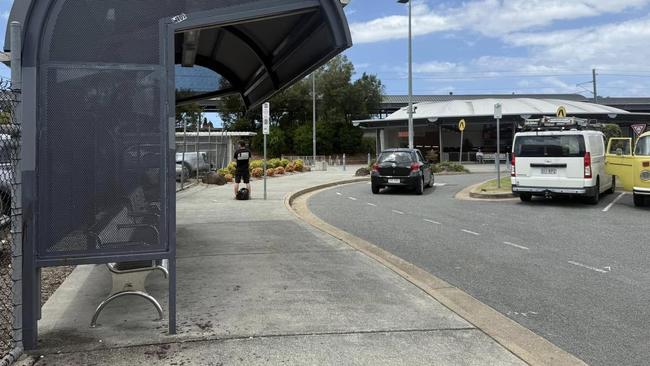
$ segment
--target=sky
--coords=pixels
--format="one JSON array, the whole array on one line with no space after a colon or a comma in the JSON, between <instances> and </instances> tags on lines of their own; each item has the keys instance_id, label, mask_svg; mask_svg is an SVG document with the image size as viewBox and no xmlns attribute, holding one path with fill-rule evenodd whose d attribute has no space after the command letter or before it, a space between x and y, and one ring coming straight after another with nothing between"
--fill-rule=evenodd
<instances>
[{"instance_id":1,"label":"sky","mask_svg":"<svg viewBox=\"0 0 650 366\"><path fill-rule=\"evenodd\" d=\"M414 94L423 94L556 93L578 93L593 98L592 69L597 69L598 96L650 96L650 0L413 0L413 46ZM351 30L354 46L345 53L355 66L358 78L363 72L377 75L383 82L386 94L408 94L408 5L392 0L352 0L345 10ZM0 0L0 39L4 40L4 32L12 0ZM8 68L0 66L0 76L9 76Z\"/></svg>"},{"instance_id":2,"label":"sky","mask_svg":"<svg viewBox=\"0 0 650 366\"><path fill-rule=\"evenodd\" d=\"M650 96L650 0L415 0L412 5L414 94L421 94L556 93L579 93L593 98L592 69L597 69L598 96ZM408 5L399 3L395 0L352 0L346 9L354 46L345 53L354 64L358 73L365 72L378 75L385 85L387 94L408 94Z\"/></svg>"}]
</instances>

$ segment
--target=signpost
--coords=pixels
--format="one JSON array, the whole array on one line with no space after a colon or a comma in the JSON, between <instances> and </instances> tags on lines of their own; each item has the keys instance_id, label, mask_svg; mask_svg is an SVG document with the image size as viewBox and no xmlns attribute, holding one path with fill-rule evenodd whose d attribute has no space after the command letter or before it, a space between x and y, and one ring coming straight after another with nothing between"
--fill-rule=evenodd
<instances>
[{"instance_id":1,"label":"signpost","mask_svg":"<svg viewBox=\"0 0 650 366\"><path fill-rule=\"evenodd\" d=\"M637 137L638 137L642 134L643 134L647 127L647 125L645 124L633 124L635 125L631 125L631 127Z\"/></svg>"},{"instance_id":2,"label":"signpost","mask_svg":"<svg viewBox=\"0 0 650 366\"><path fill-rule=\"evenodd\" d=\"M497 178L497 188L500 189L501 185L500 178L501 180L500 167L500 121L502 118L502 106L499 102L494 105L494 118L496 119L497 139L497 144L496 155L495 162L496 160Z\"/></svg>"},{"instance_id":3,"label":"signpost","mask_svg":"<svg viewBox=\"0 0 650 366\"><path fill-rule=\"evenodd\" d=\"M267 102L262 105L262 116L263 128L264 142L263 140L264 150L264 200L267 200L267 137L270 132L270 103Z\"/></svg>"},{"instance_id":4,"label":"signpost","mask_svg":"<svg viewBox=\"0 0 650 366\"><path fill-rule=\"evenodd\" d=\"M458 127L461 132L460 146L460 150L459 163L462 163L463 142L464 136L464 130L466 126L466 123L464 119L461 119L459 123Z\"/></svg>"}]
</instances>

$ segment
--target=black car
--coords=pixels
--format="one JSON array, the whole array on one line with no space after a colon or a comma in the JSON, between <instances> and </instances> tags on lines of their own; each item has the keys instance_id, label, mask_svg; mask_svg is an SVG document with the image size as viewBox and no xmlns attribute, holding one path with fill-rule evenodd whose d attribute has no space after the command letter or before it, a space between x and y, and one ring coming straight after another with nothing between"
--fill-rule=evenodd
<instances>
[{"instance_id":1,"label":"black car","mask_svg":"<svg viewBox=\"0 0 650 366\"><path fill-rule=\"evenodd\" d=\"M391 186L413 188L417 194L423 194L424 188L433 186L434 182L434 177L432 169L432 164L424 159L420 151L416 149L410 149L400 148L398 149L389 149L384 151L380 154L377 162L373 166L371 176L371 185L373 194L377 194L381 188Z\"/></svg>"}]
</instances>

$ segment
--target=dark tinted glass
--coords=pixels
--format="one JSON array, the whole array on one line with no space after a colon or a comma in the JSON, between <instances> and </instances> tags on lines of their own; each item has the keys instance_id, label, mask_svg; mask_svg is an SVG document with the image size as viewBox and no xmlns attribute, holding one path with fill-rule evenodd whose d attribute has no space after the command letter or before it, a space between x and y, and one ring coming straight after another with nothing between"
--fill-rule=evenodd
<instances>
[{"instance_id":1,"label":"dark tinted glass","mask_svg":"<svg viewBox=\"0 0 650 366\"><path fill-rule=\"evenodd\" d=\"M516 138L514 152L516 156L521 157L583 157L585 154L585 146L584 137L580 135L544 136L520 136Z\"/></svg>"},{"instance_id":2,"label":"dark tinted glass","mask_svg":"<svg viewBox=\"0 0 650 366\"><path fill-rule=\"evenodd\" d=\"M379 159L379 163L389 162L402 163L412 162L413 158L412 154L408 152L385 152L380 155Z\"/></svg>"}]
</instances>

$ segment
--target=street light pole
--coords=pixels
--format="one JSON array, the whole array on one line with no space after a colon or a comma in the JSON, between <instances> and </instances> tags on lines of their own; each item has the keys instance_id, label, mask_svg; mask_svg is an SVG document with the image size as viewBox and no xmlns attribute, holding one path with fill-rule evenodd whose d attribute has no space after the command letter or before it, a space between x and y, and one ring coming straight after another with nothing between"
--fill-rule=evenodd
<instances>
[{"instance_id":1,"label":"street light pole","mask_svg":"<svg viewBox=\"0 0 650 366\"><path fill-rule=\"evenodd\" d=\"M414 149L414 138L413 115L413 90L412 83L413 85L412 64L412 2L408 0L409 8L409 58L408 62L409 66L409 110L408 133L409 144L409 148Z\"/></svg>"},{"instance_id":2,"label":"street light pole","mask_svg":"<svg viewBox=\"0 0 650 366\"><path fill-rule=\"evenodd\" d=\"M315 168L316 164L316 88L315 71L312 74L312 95L313 119L312 123L313 153L313 158L312 163Z\"/></svg>"},{"instance_id":3,"label":"street light pole","mask_svg":"<svg viewBox=\"0 0 650 366\"><path fill-rule=\"evenodd\" d=\"M408 3L409 7L409 24L408 47L408 67L409 71L408 82L409 93L408 116L408 145L410 149L414 148L414 138L413 115L413 90L412 86L413 82L412 67L412 2L409 0L398 0L398 3Z\"/></svg>"}]
</instances>

